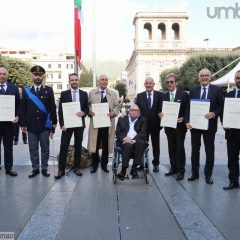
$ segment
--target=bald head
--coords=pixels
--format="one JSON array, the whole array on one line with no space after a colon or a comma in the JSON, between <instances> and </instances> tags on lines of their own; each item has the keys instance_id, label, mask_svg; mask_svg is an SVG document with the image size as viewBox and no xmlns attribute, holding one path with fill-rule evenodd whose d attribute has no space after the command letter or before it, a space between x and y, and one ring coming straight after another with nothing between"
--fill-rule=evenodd
<instances>
[{"instance_id":1,"label":"bald head","mask_svg":"<svg viewBox=\"0 0 240 240\"><path fill-rule=\"evenodd\" d=\"M153 78L149 77L145 79L145 81L144 85L147 92L149 92L153 91L154 85L155 85L154 80Z\"/></svg>"},{"instance_id":2,"label":"bald head","mask_svg":"<svg viewBox=\"0 0 240 240\"><path fill-rule=\"evenodd\" d=\"M8 70L6 68L2 67L0 67L0 84L2 84L6 82L8 77Z\"/></svg>"}]
</instances>

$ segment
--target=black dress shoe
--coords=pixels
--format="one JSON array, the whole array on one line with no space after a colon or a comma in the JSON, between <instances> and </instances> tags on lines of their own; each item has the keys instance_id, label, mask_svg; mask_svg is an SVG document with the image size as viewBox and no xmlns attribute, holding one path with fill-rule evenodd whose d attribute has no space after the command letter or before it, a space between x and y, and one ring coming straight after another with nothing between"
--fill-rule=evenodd
<instances>
[{"instance_id":1,"label":"black dress shoe","mask_svg":"<svg viewBox=\"0 0 240 240\"><path fill-rule=\"evenodd\" d=\"M80 176L82 176L82 170L79 168L75 168L74 171L75 175Z\"/></svg>"},{"instance_id":2,"label":"black dress shoe","mask_svg":"<svg viewBox=\"0 0 240 240\"><path fill-rule=\"evenodd\" d=\"M23 140L24 145L25 144L28 144L27 140Z\"/></svg>"},{"instance_id":3,"label":"black dress shoe","mask_svg":"<svg viewBox=\"0 0 240 240\"><path fill-rule=\"evenodd\" d=\"M50 177L50 174L48 170L47 169L43 169L42 171L42 175L46 177Z\"/></svg>"},{"instance_id":4,"label":"black dress shoe","mask_svg":"<svg viewBox=\"0 0 240 240\"><path fill-rule=\"evenodd\" d=\"M125 173L124 175L121 171L119 174L117 174L118 179L122 181L124 181L125 177Z\"/></svg>"},{"instance_id":5,"label":"black dress shoe","mask_svg":"<svg viewBox=\"0 0 240 240\"><path fill-rule=\"evenodd\" d=\"M136 169L139 171L144 169L144 167L141 163L141 165L138 165Z\"/></svg>"},{"instance_id":6,"label":"black dress shoe","mask_svg":"<svg viewBox=\"0 0 240 240\"><path fill-rule=\"evenodd\" d=\"M6 170L6 174L7 174L11 176L17 176L18 175L16 171L12 169L8 169Z\"/></svg>"},{"instance_id":7,"label":"black dress shoe","mask_svg":"<svg viewBox=\"0 0 240 240\"><path fill-rule=\"evenodd\" d=\"M213 181L211 177L206 177L205 180L207 184L213 184Z\"/></svg>"},{"instance_id":8,"label":"black dress shoe","mask_svg":"<svg viewBox=\"0 0 240 240\"><path fill-rule=\"evenodd\" d=\"M14 143L14 145L18 145L18 141L15 140Z\"/></svg>"},{"instance_id":9,"label":"black dress shoe","mask_svg":"<svg viewBox=\"0 0 240 240\"><path fill-rule=\"evenodd\" d=\"M97 166L92 166L90 170L91 175L92 174L96 172L98 168Z\"/></svg>"},{"instance_id":10,"label":"black dress shoe","mask_svg":"<svg viewBox=\"0 0 240 240\"><path fill-rule=\"evenodd\" d=\"M172 175L177 173L177 172L171 169L170 170L170 171L166 173L165 172L165 176L172 176Z\"/></svg>"},{"instance_id":11,"label":"black dress shoe","mask_svg":"<svg viewBox=\"0 0 240 240\"><path fill-rule=\"evenodd\" d=\"M187 181L196 181L194 180L199 179L199 176L198 175L193 175L187 179L189 180Z\"/></svg>"},{"instance_id":12,"label":"black dress shoe","mask_svg":"<svg viewBox=\"0 0 240 240\"><path fill-rule=\"evenodd\" d=\"M101 168L105 173L109 173L109 169L108 171L107 166L102 166Z\"/></svg>"},{"instance_id":13,"label":"black dress shoe","mask_svg":"<svg viewBox=\"0 0 240 240\"><path fill-rule=\"evenodd\" d=\"M179 181L184 179L184 174L182 173L178 173L177 177L176 175L176 180Z\"/></svg>"},{"instance_id":14,"label":"black dress shoe","mask_svg":"<svg viewBox=\"0 0 240 240\"><path fill-rule=\"evenodd\" d=\"M132 175L132 179L139 179L139 175L138 175L137 171L133 171L131 175Z\"/></svg>"},{"instance_id":15,"label":"black dress shoe","mask_svg":"<svg viewBox=\"0 0 240 240\"><path fill-rule=\"evenodd\" d=\"M32 178L38 175L40 172L39 170L33 170L29 176L27 177Z\"/></svg>"},{"instance_id":16,"label":"black dress shoe","mask_svg":"<svg viewBox=\"0 0 240 240\"><path fill-rule=\"evenodd\" d=\"M228 186L223 187L223 190L230 190L235 188L239 188L239 183L237 182L230 182Z\"/></svg>"},{"instance_id":17,"label":"black dress shoe","mask_svg":"<svg viewBox=\"0 0 240 240\"><path fill-rule=\"evenodd\" d=\"M56 181L57 180L60 179L65 175L65 171L63 171L59 170L58 173L59 174L55 176Z\"/></svg>"},{"instance_id":18,"label":"black dress shoe","mask_svg":"<svg viewBox=\"0 0 240 240\"><path fill-rule=\"evenodd\" d=\"M159 172L159 166L153 166L153 172Z\"/></svg>"}]
</instances>

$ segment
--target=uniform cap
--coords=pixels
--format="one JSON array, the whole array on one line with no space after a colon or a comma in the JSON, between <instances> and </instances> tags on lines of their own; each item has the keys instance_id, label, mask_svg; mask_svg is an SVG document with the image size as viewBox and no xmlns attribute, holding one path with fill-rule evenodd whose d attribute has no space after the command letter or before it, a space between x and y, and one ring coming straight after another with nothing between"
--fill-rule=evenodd
<instances>
[{"instance_id":1,"label":"uniform cap","mask_svg":"<svg viewBox=\"0 0 240 240\"><path fill-rule=\"evenodd\" d=\"M34 66L31 68L31 73L41 73L45 74L45 70L42 66L38 65Z\"/></svg>"}]
</instances>

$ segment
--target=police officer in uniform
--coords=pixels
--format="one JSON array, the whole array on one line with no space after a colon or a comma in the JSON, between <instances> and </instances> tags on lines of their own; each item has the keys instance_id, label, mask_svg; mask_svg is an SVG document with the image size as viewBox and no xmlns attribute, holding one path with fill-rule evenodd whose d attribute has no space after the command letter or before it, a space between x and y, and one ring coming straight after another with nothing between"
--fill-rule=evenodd
<instances>
[{"instance_id":1,"label":"police officer in uniform","mask_svg":"<svg viewBox=\"0 0 240 240\"><path fill-rule=\"evenodd\" d=\"M45 76L45 69L38 65L31 68L33 83L31 86L24 88L22 100L20 110L20 125L23 132L28 132L29 151L33 169L29 177L30 178L34 177L40 173L40 169L39 144L40 142L41 154L41 170L42 174L46 177L51 176L48 170L49 150L49 135L56 128L57 120L55 100L53 91L51 87L43 85L43 81Z\"/></svg>"}]
</instances>

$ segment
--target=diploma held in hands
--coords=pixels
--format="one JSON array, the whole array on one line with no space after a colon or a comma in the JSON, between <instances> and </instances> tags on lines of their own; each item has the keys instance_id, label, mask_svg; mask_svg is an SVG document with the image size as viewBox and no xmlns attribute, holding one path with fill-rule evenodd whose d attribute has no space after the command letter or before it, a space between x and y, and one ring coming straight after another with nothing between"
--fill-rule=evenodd
<instances>
[{"instance_id":1,"label":"diploma held in hands","mask_svg":"<svg viewBox=\"0 0 240 240\"><path fill-rule=\"evenodd\" d=\"M13 95L0 95L0 121L10 121L12 122L15 118L15 96Z\"/></svg>"},{"instance_id":2,"label":"diploma held in hands","mask_svg":"<svg viewBox=\"0 0 240 240\"><path fill-rule=\"evenodd\" d=\"M177 124L178 114L179 116L180 103L175 102L163 101L162 113L165 115L161 118L161 126L166 127L176 128Z\"/></svg>"},{"instance_id":3,"label":"diploma held in hands","mask_svg":"<svg viewBox=\"0 0 240 240\"><path fill-rule=\"evenodd\" d=\"M96 113L95 114L95 116L93 116L93 124L94 128L110 127L111 126L110 119L110 117L106 115L109 114L109 107L108 103L95 103L97 104L92 104L92 112Z\"/></svg>"},{"instance_id":4,"label":"diploma held in hands","mask_svg":"<svg viewBox=\"0 0 240 240\"><path fill-rule=\"evenodd\" d=\"M209 120L205 118L205 115L209 112L210 108L210 102L209 100L195 99L197 100L193 99L195 100L191 100L190 107L190 123L192 124L192 128L204 130L208 130L208 126Z\"/></svg>"},{"instance_id":5,"label":"diploma held in hands","mask_svg":"<svg viewBox=\"0 0 240 240\"><path fill-rule=\"evenodd\" d=\"M82 118L76 115L76 113L81 111L80 107L80 103L78 102L68 102L66 103L62 103L63 112L64 126L66 128L82 127Z\"/></svg>"},{"instance_id":6,"label":"diploma held in hands","mask_svg":"<svg viewBox=\"0 0 240 240\"><path fill-rule=\"evenodd\" d=\"M230 128L240 129L240 98L225 98L224 110L223 117L223 127Z\"/></svg>"}]
</instances>

